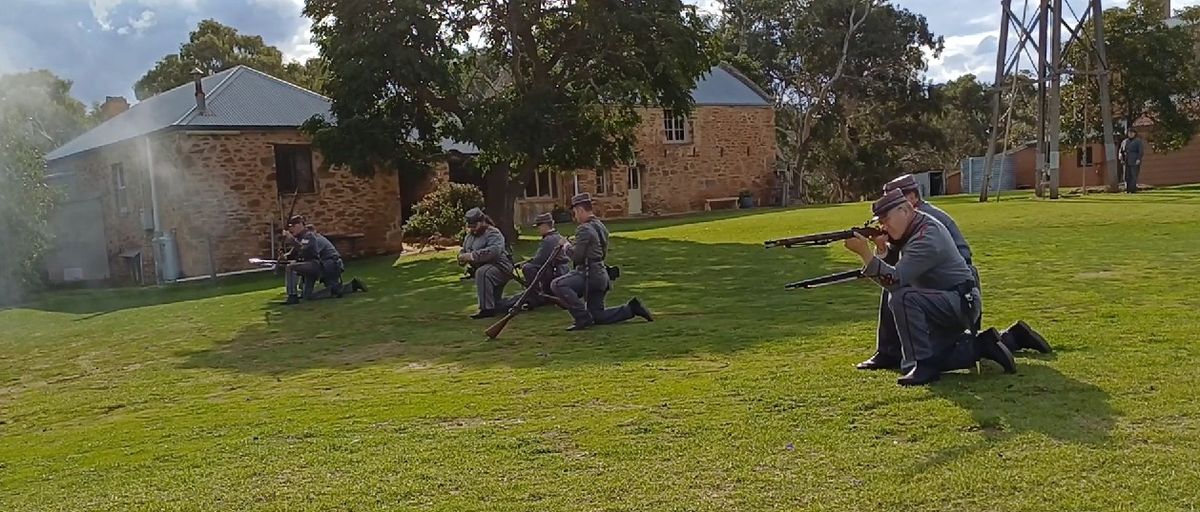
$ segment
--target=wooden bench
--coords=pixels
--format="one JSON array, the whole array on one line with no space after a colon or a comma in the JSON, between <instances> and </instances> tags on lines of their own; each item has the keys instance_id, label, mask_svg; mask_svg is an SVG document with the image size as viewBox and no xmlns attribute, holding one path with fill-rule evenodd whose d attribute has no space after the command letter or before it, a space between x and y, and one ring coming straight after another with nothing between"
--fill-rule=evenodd
<instances>
[{"instance_id":1,"label":"wooden bench","mask_svg":"<svg viewBox=\"0 0 1200 512\"><path fill-rule=\"evenodd\" d=\"M354 254L356 250L357 241L365 237L365 234L361 233L336 233L324 235L328 240L336 246L339 241L349 241L350 249L349 253Z\"/></svg>"},{"instance_id":2,"label":"wooden bench","mask_svg":"<svg viewBox=\"0 0 1200 512\"><path fill-rule=\"evenodd\" d=\"M731 206L736 209L740 200L740 197L725 197L721 198L711 198L705 200L705 211L712 211L712 205L715 203L723 204L724 203L730 203Z\"/></svg>"}]
</instances>

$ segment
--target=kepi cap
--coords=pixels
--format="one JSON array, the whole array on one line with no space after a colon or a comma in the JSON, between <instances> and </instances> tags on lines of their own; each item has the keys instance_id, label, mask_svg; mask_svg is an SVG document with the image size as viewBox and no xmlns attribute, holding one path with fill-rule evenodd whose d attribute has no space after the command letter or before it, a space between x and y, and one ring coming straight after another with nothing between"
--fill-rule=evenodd
<instances>
[{"instance_id":1,"label":"kepi cap","mask_svg":"<svg viewBox=\"0 0 1200 512\"><path fill-rule=\"evenodd\" d=\"M553 226L554 222L553 218L551 213L541 213L536 216L532 225L536 227L537 226L543 224L548 224Z\"/></svg>"},{"instance_id":2,"label":"kepi cap","mask_svg":"<svg viewBox=\"0 0 1200 512\"><path fill-rule=\"evenodd\" d=\"M474 223L479 222L484 220L484 213L481 208L476 207L471 209L466 212L465 217L465 221L468 223Z\"/></svg>"},{"instance_id":3,"label":"kepi cap","mask_svg":"<svg viewBox=\"0 0 1200 512\"><path fill-rule=\"evenodd\" d=\"M591 203L592 201L590 194L585 192L576 195L572 197L570 203L570 207L574 207L581 204L587 203Z\"/></svg>"},{"instance_id":4,"label":"kepi cap","mask_svg":"<svg viewBox=\"0 0 1200 512\"><path fill-rule=\"evenodd\" d=\"M907 204L907 200L901 190L897 188L887 192L872 204L872 212L874 216L872 220L877 220L896 207L903 204Z\"/></svg>"},{"instance_id":5,"label":"kepi cap","mask_svg":"<svg viewBox=\"0 0 1200 512\"><path fill-rule=\"evenodd\" d=\"M887 192L894 189L898 189L902 191L902 193L906 193L919 191L919 186L914 177L910 174L906 174L898 177L884 185L883 191Z\"/></svg>"},{"instance_id":6,"label":"kepi cap","mask_svg":"<svg viewBox=\"0 0 1200 512\"><path fill-rule=\"evenodd\" d=\"M287 227L290 227L297 224L303 224L307 225L305 218L301 215L294 215L288 220Z\"/></svg>"}]
</instances>

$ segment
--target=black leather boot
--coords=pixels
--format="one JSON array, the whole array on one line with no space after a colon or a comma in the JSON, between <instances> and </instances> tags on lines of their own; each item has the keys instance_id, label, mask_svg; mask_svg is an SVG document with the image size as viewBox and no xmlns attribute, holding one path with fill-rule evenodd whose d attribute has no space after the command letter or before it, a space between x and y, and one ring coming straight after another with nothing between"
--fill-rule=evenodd
<instances>
[{"instance_id":1,"label":"black leather boot","mask_svg":"<svg viewBox=\"0 0 1200 512\"><path fill-rule=\"evenodd\" d=\"M1041 353L1051 353L1052 349L1042 336L1024 321L1018 321L1008 328L1002 336L1011 339L1019 349L1028 349L1035 350Z\"/></svg>"},{"instance_id":2,"label":"black leather boot","mask_svg":"<svg viewBox=\"0 0 1200 512\"><path fill-rule=\"evenodd\" d=\"M918 361L915 367L906 375L898 379L897 383L902 386L915 386L926 385L940 379L941 373L932 362L926 361Z\"/></svg>"},{"instance_id":3,"label":"black leather boot","mask_svg":"<svg viewBox=\"0 0 1200 512\"><path fill-rule=\"evenodd\" d=\"M356 278L351 281L351 287L353 291L358 292L367 292L368 290L366 286L363 282Z\"/></svg>"},{"instance_id":4,"label":"black leather boot","mask_svg":"<svg viewBox=\"0 0 1200 512\"><path fill-rule=\"evenodd\" d=\"M300 304L300 297L296 295L288 295L287 300L281 304L287 306Z\"/></svg>"},{"instance_id":5,"label":"black leather boot","mask_svg":"<svg viewBox=\"0 0 1200 512\"><path fill-rule=\"evenodd\" d=\"M872 357L867 360L857 364L856 368L862 370L901 370L901 358L876 352Z\"/></svg>"},{"instance_id":6,"label":"black leather boot","mask_svg":"<svg viewBox=\"0 0 1200 512\"><path fill-rule=\"evenodd\" d=\"M641 303L639 299L635 297L629 301L628 305L634 315L645 319L649 322L653 322L654 320L650 311Z\"/></svg>"},{"instance_id":7,"label":"black leather boot","mask_svg":"<svg viewBox=\"0 0 1200 512\"><path fill-rule=\"evenodd\" d=\"M990 329L979 335L976 340L978 352L982 358L991 360L1001 365L1004 369L1006 373L1016 373L1016 362L1010 350L1000 341L1000 337L994 329Z\"/></svg>"},{"instance_id":8,"label":"black leather boot","mask_svg":"<svg viewBox=\"0 0 1200 512\"><path fill-rule=\"evenodd\" d=\"M470 318L475 319L491 318L496 316L496 311L493 309L482 309L476 313L470 316Z\"/></svg>"}]
</instances>

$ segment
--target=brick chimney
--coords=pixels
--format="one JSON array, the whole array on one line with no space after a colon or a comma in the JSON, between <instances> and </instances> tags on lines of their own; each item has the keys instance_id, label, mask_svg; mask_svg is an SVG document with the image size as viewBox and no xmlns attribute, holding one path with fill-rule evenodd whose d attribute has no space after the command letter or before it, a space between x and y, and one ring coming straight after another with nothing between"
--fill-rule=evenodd
<instances>
[{"instance_id":1,"label":"brick chimney","mask_svg":"<svg viewBox=\"0 0 1200 512\"><path fill-rule=\"evenodd\" d=\"M205 93L202 84L203 73L199 68L195 68L192 72L192 74L194 81L196 105L199 115L206 115L206 104Z\"/></svg>"},{"instance_id":2,"label":"brick chimney","mask_svg":"<svg viewBox=\"0 0 1200 512\"><path fill-rule=\"evenodd\" d=\"M105 121L114 117L128 110L130 106L126 99L121 96L107 96L105 102L99 106L101 121Z\"/></svg>"}]
</instances>

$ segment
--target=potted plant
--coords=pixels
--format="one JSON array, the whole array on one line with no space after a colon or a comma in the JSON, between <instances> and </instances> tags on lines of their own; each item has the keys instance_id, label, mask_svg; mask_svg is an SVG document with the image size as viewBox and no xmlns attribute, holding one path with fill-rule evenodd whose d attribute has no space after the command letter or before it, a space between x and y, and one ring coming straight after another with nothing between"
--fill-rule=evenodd
<instances>
[{"instance_id":1,"label":"potted plant","mask_svg":"<svg viewBox=\"0 0 1200 512\"><path fill-rule=\"evenodd\" d=\"M746 209L754 207L753 197L752 193L748 190L744 190L739 193L739 208Z\"/></svg>"}]
</instances>

